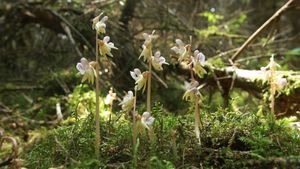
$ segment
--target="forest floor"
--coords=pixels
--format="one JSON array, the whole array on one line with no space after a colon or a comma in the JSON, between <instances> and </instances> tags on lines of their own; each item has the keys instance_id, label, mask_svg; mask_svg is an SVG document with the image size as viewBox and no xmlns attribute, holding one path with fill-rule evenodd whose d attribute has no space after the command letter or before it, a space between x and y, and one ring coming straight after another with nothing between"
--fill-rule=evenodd
<instances>
[{"instance_id":1,"label":"forest floor","mask_svg":"<svg viewBox=\"0 0 300 169\"><path fill-rule=\"evenodd\" d=\"M31 108L38 110L34 118L20 114L13 116L9 112L1 118L4 123L5 135L11 136L18 141L18 162L22 161L22 166L26 168L93 168L97 167L108 168L133 168L133 158L137 161L136 168L275 168L297 168L300 164L299 152L300 148L300 131L292 125L295 118L284 118L275 120L274 116L268 111L250 112L243 112L231 109L220 109L214 112L210 112L204 107L201 111L202 127L200 131L201 145L197 140L194 131L194 121L192 108L184 114L176 115L167 111L161 103L155 103L152 109L152 114L156 118L153 128L154 135L150 136L147 130L141 127L139 128L138 141L136 147L132 147L131 117L121 112L111 112L111 118L103 102L103 98L100 106L101 110L101 135L100 160L96 160L94 145L95 140L94 117L93 111L95 101L94 92L85 86L79 86L67 97L51 97ZM63 112L68 112L62 121L57 119L54 105L59 101ZM10 155L11 147L10 143L5 143L0 154L1 159L6 160ZM138 107L138 112L142 112L143 106ZM49 110L54 111L49 116ZM37 119L50 119L46 121ZM45 108L40 109L41 105Z\"/></svg>"}]
</instances>

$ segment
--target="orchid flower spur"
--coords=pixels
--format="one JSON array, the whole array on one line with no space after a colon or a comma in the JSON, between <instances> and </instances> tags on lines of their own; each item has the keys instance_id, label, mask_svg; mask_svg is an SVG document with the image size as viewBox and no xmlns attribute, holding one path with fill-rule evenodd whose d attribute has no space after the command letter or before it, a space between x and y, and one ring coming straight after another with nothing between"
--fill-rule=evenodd
<instances>
[{"instance_id":1,"label":"orchid flower spur","mask_svg":"<svg viewBox=\"0 0 300 169\"><path fill-rule=\"evenodd\" d=\"M200 92L198 91L199 89L198 90L199 82L197 81L193 81L190 83L185 82L185 87L186 91L183 96L183 99L187 101L191 101L195 100L196 95L200 95Z\"/></svg>"},{"instance_id":2,"label":"orchid flower spur","mask_svg":"<svg viewBox=\"0 0 300 169\"><path fill-rule=\"evenodd\" d=\"M158 51L154 54L155 55L151 57L152 61L152 66L153 66L155 70L160 71L162 71L163 70L162 65L163 64L169 65L168 64L163 56L160 55L162 54Z\"/></svg>"},{"instance_id":3,"label":"orchid flower spur","mask_svg":"<svg viewBox=\"0 0 300 169\"><path fill-rule=\"evenodd\" d=\"M204 76L203 75L207 73L206 71L203 67L205 63L205 55L201 52L200 52L197 50L194 51L194 56L192 57L193 71L200 77Z\"/></svg>"},{"instance_id":4,"label":"orchid flower spur","mask_svg":"<svg viewBox=\"0 0 300 169\"><path fill-rule=\"evenodd\" d=\"M187 57L188 59L188 51L185 44L181 41L183 40L177 39L175 40L176 46L172 47L171 50L173 50L179 57L178 56L178 61L180 62L186 59Z\"/></svg>"},{"instance_id":5,"label":"orchid flower spur","mask_svg":"<svg viewBox=\"0 0 300 169\"><path fill-rule=\"evenodd\" d=\"M123 98L123 100L118 104L122 106L122 110L127 111L125 112L129 112L134 106L134 96L132 91L128 91L127 93Z\"/></svg>"},{"instance_id":6,"label":"orchid flower spur","mask_svg":"<svg viewBox=\"0 0 300 169\"><path fill-rule=\"evenodd\" d=\"M109 92L106 97L104 101L105 104L108 105L112 105L114 100L118 99L117 98L116 95L117 94L113 92L112 87L109 91Z\"/></svg>"},{"instance_id":7,"label":"orchid flower spur","mask_svg":"<svg viewBox=\"0 0 300 169\"><path fill-rule=\"evenodd\" d=\"M101 17L103 13L102 13L96 17L92 20L93 23L92 28L96 30L98 34L100 33L104 33L102 34L106 33L106 26L105 22L109 19L107 18L109 17L105 16L100 20L100 16Z\"/></svg>"},{"instance_id":8,"label":"orchid flower spur","mask_svg":"<svg viewBox=\"0 0 300 169\"><path fill-rule=\"evenodd\" d=\"M87 82L94 83L94 77L96 73L95 70L91 64L93 63L91 62L89 63L87 59L83 57L83 59L82 57L79 63L77 63L76 67L79 72L83 75L82 82L86 81L87 80L89 81Z\"/></svg>"},{"instance_id":9,"label":"orchid flower spur","mask_svg":"<svg viewBox=\"0 0 300 169\"><path fill-rule=\"evenodd\" d=\"M147 61L149 61L147 60L151 57L152 53L152 41L155 37L156 39L156 36L154 36L155 31L153 31L152 34L143 33L143 36L145 40L144 44L142 46L143 49L139 57L139 60L143 55L144 59L142 60Z\"/></svg>"},{"instance_id":10,"label":"orchid flower spur","mask_svg":"<svg viewBox=\"0 0 300 169\"><path fill-rule=\"evenodd\" d=\"M144 112L141 118L141 122L145 128L147 128L149 131L151 126L152 126L155 119L154 116L153 118L149 112Z\"/></svg>"},{"instance_id":11,"label":"orchid flower spur","mask_svg":"<svg viewBox=\"0 0 300 169\"><path fill-rule=\"evenodd\" d=\"M113 57L112 52L111 54L111 49L119 49L115 47L114 44L114 43L108 41L110 41L110 37L108 36L106 36L102 39L104 40L98 40L99 50L99 51L102 56L106 56L107 55Z\"/></svg>"},{"instance_id":12,"label":"orchid flower spur","mask_svg":"<svg viewBox=\"0 0 300 169\"><path fill-rule=\"evenodd\" d=\"M148 72L146 71L142 73L141 72L138 68L136 68L132 71L130 71L131 78L132 77L135 81L135 85L136 83L137 90L141 90L141 88L144 93L146 87L148 76Z\"/></svg>"}]
</instances>

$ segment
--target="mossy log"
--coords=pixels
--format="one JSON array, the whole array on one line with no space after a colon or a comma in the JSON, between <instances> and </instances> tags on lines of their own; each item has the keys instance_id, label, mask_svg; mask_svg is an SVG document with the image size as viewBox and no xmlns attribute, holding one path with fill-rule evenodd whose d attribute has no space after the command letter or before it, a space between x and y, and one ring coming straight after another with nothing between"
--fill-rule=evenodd
<instances>
[{"instance_id":1,"label":"mossy log","mask_svg":"<svg viewBox=\"0 0 300 169\"><path fill-rule=\"evenodd\" d=\"M270 86L266 78L266 72L259 70L250 70L240 69L232 67L227 67L223 68L210 68L210 70L214 72L215 76L208 76L206 80L209 84L219 85L219 89L221 87L222 92L225 100L226 94L229 100L229 93L232 88L239 88L243 90L247 91L259 99L263 99L263 94L269 91ZM285 87L277 91L275 108L277 117L292 115L296 115L295 113L300 110L300 71L277 71L276 74L277 78L286 78L288 83Z\"/></svg>"}]
</instances>

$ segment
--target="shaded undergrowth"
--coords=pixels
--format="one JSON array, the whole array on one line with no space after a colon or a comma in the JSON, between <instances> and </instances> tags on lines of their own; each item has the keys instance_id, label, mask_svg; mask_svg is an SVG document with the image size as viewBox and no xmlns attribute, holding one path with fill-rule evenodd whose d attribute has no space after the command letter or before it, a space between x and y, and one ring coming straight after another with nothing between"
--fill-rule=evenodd
<instances>
[{"instance_id":1,"label":"shaded undergrowth","mask_svg":"<svg viewBox=\"0 0 300 169\"><path fill-rule=\"evenodd\" d=\"M199 145L194 135L194 127L193 112L188 112L184 115L174 116L172 113L166 112L161 104L156 103L153 109L153 115L156 119L154 126L155 137L151 142L146 131L141 129L139 133L139 141L134 150L131 146L131 125L130 118L120 112L113 114L112 119L110 122L102 115L101 122L101 155L100 160L94 159L94 142L95 138L93 113L90 113L82 118L76 118L73 122L64 123L58 128L48 131L46 136L22 154L28 168L45 168L63 166L67 168L131 168L133 155L137 156L138 168L189 168L193 167L202 168L271 168L275 167L294 168L300 164L300 159L299 155L300 145L299 131L290 126L291 119L283 118L285 119L275 120L272 115L265 114L264 116L251 112L243 112L227 110L219 110L215 112L210 112L202 111L201 116L203 126L201 130L201 136L202 144ZM142 105L139 112L145 108ZM74 118L74 115L69 118Z\"/></svg>"}]
</instances>

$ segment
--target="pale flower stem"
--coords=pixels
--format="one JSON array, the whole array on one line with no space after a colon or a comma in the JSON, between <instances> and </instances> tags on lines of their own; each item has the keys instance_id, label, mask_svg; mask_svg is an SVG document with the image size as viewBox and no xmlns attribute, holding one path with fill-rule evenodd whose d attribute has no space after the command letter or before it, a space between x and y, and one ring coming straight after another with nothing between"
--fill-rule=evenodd
<instances>
[{"instance_id":1,"label":"pale flower stem","mask_svg":"<svg viewBox=\"0 0 300 169\"><path fill-rule=\"evenodd\" d=\"M195 133L197 138L199 142L199 145L201 145L201 141L200 132L201 124L199 108L199 99L197 95L195 97ZM194 57L192 56L192 36L190 36L190 45L188 51L189 49L190 58ZM193 67L191 63L190 69L191 77L192 81L195 81L194 73L193 71Z\"/></svg>"},{"instance_id":2,"label":"pale flower stem","mask_svg":"<svg viewBox=\"0 0 300 169\"><path fill-rule=\"evenodd\" d=\"M195 80L192 68L192 65L190 69L191 77L192 81L194 81Z\"/></svg>"},{"instance_id":3,"label":"pale flower stem","mask_svg":"<svg viewBox=\"0 0 300 169\"><path fill-rule=\"evenodd\" d=\"M95 90L96 96L96 112L95 117L96 125L95 123L96 132L95 149L96 158L99 159L100 154L99 152L101 139L100 141L100 123L99 106L99 74L99 65L98 42L97 44L98 37L97 30L96 32L96 64L96 92Z\"/></svg>"},{"instance_id":4,"label":"pale flower stem","mask_svg":"<svg viewBox=\"0 0 300 169\"><path fill-rule=\"evenodd\" d=\"M193 56L192 51L192 36L190 36L190 45L188 50L189 50L190 57L190 61L192 62L192 54ZM193 82L195 80L193 70L192 63L190 66L190 68L191 78Z\"/></svg>"},{"instance_id":5,"label":"pale flower stem","mask_svg":"<svg viewBox=\"0 0 300 169\"><path fill-rule=\"evenodd\" d=\"M151 84L152 68L152 62L151 58L152 54L152 50L151 53L149 60L148 58L148 64L149 70L148 79L147 84L148 82L147 87L147 112L151 113Z\"/></svg>"},{"instance_id":6,"label":"pale flower stem","mask_svg":"<svg viewBox=\"0 0 300 169\"><path fill-rule=\"evenodd\" d=\"M133 119L132 133L133 141L133 147L137 146L136 145L137 134L136 127L136 106L137 94L137 90L135 86L134 104L133 111L132 113Z\"/></svg>"},{"instance_id":7,"label":"pale flower stem","mask_svg":"<svg viewBox=\"0 0 300 169\"><path fill-rule=\"evenodd\" d=\"M108 126L109 124L109 134L111 132L112 126L111 122L112 120L112 110L113 104L110 104L109 111L110 115L109 113L109 121Z\"/></svg>"},{"instance_id":8,"label":"pale flower stem","mask_svg":"<svg viewBox=\"0 0 300 169\"><path fill-rule=\"evenodd\" d=\"M199 100L197 95L195 98L195 132L197 137L199 141L199 145L201 145L201 140L200 133L201 123L199 109Z\"/></svg>"},{"instance_id":9,"label":"pale flower stem","mask_svg":"<svg viewBox=\"0 0 300 169\"><path fill-rule=\"evenodd\" d=\"M271 92L271 103L270 108L271 106L271 111L273 114L274 116L275 114L275 98L276 86L274 77L275 75L275 71L272 67L271 69L270 76L271 80L270 78Z\"/></svg>"}]
</instances>

